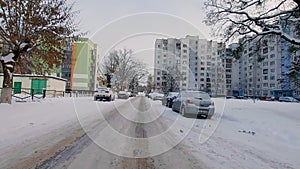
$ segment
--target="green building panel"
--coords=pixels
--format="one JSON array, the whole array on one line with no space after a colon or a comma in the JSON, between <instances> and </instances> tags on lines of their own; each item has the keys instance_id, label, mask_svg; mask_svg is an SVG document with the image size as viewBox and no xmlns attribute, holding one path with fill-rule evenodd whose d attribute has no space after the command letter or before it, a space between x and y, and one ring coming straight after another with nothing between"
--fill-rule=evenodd
<instances>
[{"instance_id":1,"label":"green building panel","mask_svg":"<svg viewBox=\"0 0 300 169\"><path fill-rule=\"evenodd\" d=\"M79 40L74 43L75 47L75 53L76 62L75 60L72 88L74 90L95 90L96 78L96 65L97 45L87 38L80 38Z\"/></svg>"}]
</instances>

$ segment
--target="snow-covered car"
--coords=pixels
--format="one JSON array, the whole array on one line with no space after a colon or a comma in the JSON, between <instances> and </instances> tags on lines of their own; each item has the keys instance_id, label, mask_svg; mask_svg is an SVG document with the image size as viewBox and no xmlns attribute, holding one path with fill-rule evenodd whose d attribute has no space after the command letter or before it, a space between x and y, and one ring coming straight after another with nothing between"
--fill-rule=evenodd
<instances>
[{"instance_id":1,"label":"snow-covered car","mask_svg":"<svg viewBox=\"0 0 300 169\"><path fill-rule=\"evenodd\" d=\"M94 95L94 99L95 101L100 100L100 101L104 100L111 101L115 100L115 95L113 91L109 88L98 88L96 93Z\"/></svg>"},{"instance_id":2,"label":"snow-covered car","mask_svg":"<svg viewBox=\"0 0 300 169\"><path fill-rule=\"evenodd\" d=\"M158 93L153 97L153 100L162 100L164 96L164 94Z\"/></svg>"},{"instance_id":3,"label":"snow-covered car","mask_svg":"<svg viewBox=\"0 0 300 169\"><path fill-rule=\"evenodd\" d=\"M177 97L179 93L177 92L169 92L163 97L162 101L162 105L164 105L170 108L172 107L173 101Z\"/></svg>"},{"instance_id":4,"label":"snow-covered car","mask_svg":"<svg viewBox=\"0 0 300 169\"><path fill-rule=\"evenodd\" d=\"M152 93L149 93L148 97L149 95L149 98L153 99L158 93L154 92L150 92Z\"/></svg>"},{"instance_id":5,"label":"snow-covered car","mask_svg":"<svg viewBox=\"0 0 300 169\"><path fill-rule=\"evenodd\" d=\"M189 114L197 116L204 116L207 118L211 118L215 112L215 108L214 103L211 99L208 93L200 91L181 91L177 97L174 101L172 106L172 110L180 113L184 116L188 115Z\"/></svg>"},{"instance_id":6,"label":"snow-covered car","mask_svg":"<svg viewBox=\"0 0 300 169\"><path fill-rule=\"evenodd\" d=\"M118 94L118 99L128 99L129 97L129 96L128 92L124 91L119 91Z\"/></svg>"},{"instance_id":7,"label":"snow-covered car","mask_svg":"<svg viewBox=\"0 0 300 169\"><path fill-rule=\"evenodd\" d=\"M279 102L294 102L298 103L300 102L296 99L292 97L279 97Z\"/></svg>"}]
</instances>

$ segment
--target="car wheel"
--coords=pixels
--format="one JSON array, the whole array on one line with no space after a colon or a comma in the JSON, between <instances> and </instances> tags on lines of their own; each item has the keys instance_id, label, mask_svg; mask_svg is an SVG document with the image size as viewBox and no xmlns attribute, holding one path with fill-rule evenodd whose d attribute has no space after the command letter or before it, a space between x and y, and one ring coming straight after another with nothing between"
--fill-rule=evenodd
<instances>
[{"instance_id":1,"label":"car wheel","mask_svg":"<svg viewBox=\"0 0 300 169\"><path fill-rule=\"evenodd\" d=\"M172 111L176 112L175 108L174 107L176 106L172 105Z\"/></svg>"},{"instance_id":2,"label":"car wheel","mask_svg":"<svg viewBox=\"0 0 300 169\"><path fill-rule=\"evenodd\" d=\"M172 107L172 103L170 102L169 101L168 107L171 108Z\"/></svg>"}]
</instances>

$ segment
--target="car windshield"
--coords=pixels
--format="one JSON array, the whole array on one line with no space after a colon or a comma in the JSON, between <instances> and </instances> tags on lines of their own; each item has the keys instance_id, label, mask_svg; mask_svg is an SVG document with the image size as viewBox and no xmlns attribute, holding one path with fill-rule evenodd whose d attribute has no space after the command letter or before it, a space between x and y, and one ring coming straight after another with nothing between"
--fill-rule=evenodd
<instances>
[{"instance_id":1,"label":"car windshield","mask_svg":"<svg viewBox=\"0 0 300 169\"><path fill-rule=\"evenodd\" d=\"M103 93L108 92L108 89L106 88L99 88L98 91L99 93Z\"/></svg>"},{"instance_id":2,"label":"car windshield","mask_svg":"<svg viewBox=\"0 0 300 169\"><path fill-rule=\"evenodd\" d=\"M194 92L182 92L181 96L184 97L196 98L199 99L206 100L210 99L209 95L207 93L201 92L196 92L192 91Z\"/></svg>"},{"instance_id":3,"label":"car windshield","mask_svg":"<svg viewBox=\"0 0 300 169\"><path fill-rule=\"evenodd\" d=\"M170 92L170 94L169 92L167 96L169 97L173 97L178 95L178 93L174 92Z\"/></svg>"}]
</instances>

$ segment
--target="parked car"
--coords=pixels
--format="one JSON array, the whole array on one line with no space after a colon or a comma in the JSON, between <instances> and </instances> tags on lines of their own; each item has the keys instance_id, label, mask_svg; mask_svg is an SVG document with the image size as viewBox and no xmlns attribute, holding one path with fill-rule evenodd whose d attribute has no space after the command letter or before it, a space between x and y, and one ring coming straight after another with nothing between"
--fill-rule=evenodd
<instances>
[{"instance_id":1,"label":"parked car","mask_svg":"<svg viewBox=\"0 0 300 169\"><path fill-rule=\"evenodd\" d=\"M279 97L279 101L282 102L295 102L299 103L300 102L296 99L292 97Z\"/></svg>"},{"instance_id":2,"label":"parked car","mask_svg":"<svg viewBox=\"0 0 300 169\"><path fill-rule=\"evenodd\" d=\"M162 105L164 105L170 108L172 107L173 101L178 95L180 93L176 92L169 92L163 97L162 101Z\"/></svg>"},{"instance_id":3,"label":"parked car","mask_svg":"<svg viewBox=\"0 0 300 169\"><path fill-rule=\"evenodd\" d=\"M100 101L104 100L111 101L115 100L115 95L113 91L109 88L98 88L95 94L94 95L94 99L95 101L100 100Z\"/></svg>"},{"instance_id":4,"label":"parked car","mask_svg":"<svg viewBox=\"0 0 300 169\"><path fill-rule=\"evenodd\" d=\"M128 92L124 91L119 91L118 94L118 99L128 99L129 97L129 96Z\"/></svg>"},{"instance_id":5,"label":"parked car","mask_svg":"<svg viewBox=\"0 0 300 169\"><path fill-rule=\"evenodd\" d=\"M236 99L236 97L234 96L226 96L226 99Z\"/></svg>"},{"instance_id":6,"label":"parked car","mask_svg":"<svg viewBox=\"0 0 300 169\"><path fill-rule=\"evenodd\" d=\"M178 95L176 99L174 101L172 106L172 110L180 113L184 116L188 115L189 114L199 116L204 116L207 118L211 118L215 112L215 108L214 103L211 99L208 93L200 91L181 91Z\"/></svg>"},{"instance_id":7,"label":"parked car","mask_svg":"<svg viewBox=\"0 0 300 169\"><path fill-rule=\"evenodd\" d=\"M266 101L275 101L275 97L266 97Z\"/></svg>"},{"instance_id":8,"label":"parked car","mask_svg":"<svg viewBox=\"0 0 300 169\"><path fill-rule=\"evenodd\" d=\"M136 97L138 95L136 93L132 92L128 92L130 93L129 96L130 97Z\"/></svg>"},{"instance_id":9,"label":"parked car","mask_svg":"<svg viewBox=\"0 0 300 169\"><path fill-rule=\"evenodd\" d=\"M158 93L156 92L153 92L149 93L149 98L153 99Z\"/></svg>"},{"instance_id":10,"label":"parked car","mask_svg":"<svg viewBox=\"0 0 300 169\"><path fill-rule=\"evenodd\" d=\"M164 94L158 93L153 97L153 100L162 100L164 96Z\"/></svg>"}]
</instances>

